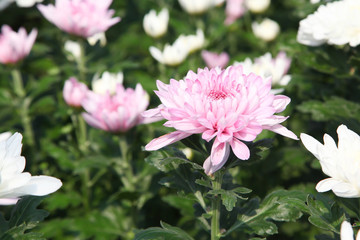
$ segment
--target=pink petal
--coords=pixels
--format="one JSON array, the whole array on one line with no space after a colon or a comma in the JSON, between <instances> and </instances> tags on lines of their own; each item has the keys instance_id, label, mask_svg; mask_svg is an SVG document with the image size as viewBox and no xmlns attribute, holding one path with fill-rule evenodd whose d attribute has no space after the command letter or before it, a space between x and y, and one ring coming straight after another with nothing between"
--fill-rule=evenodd
<instances>
[{"instance_id":1,"label":"pink petal","mask_svg":"<svg viewBox=\"0 0 360 240\"><path fill-rule=\"evenodd\" d=\"M272 126L264 126L264 129L267 129L276 133L284 136L287 137L291 138L295 140L299 140L297 136L292 132L285 127L279 124Z\"/></svg>"},{"instance_id":2,"label":"pink petal","mask_svg":"<svg viewBox=\"0 0 360 240\"><path fill-rule=\"evenodd\" d=\"M234 137L230 144L234 153L238 158L242 160L246 160L249 159L250 155L250 151L248 147L242 142L235 138Z\"/></svg>"},{"instance_id":3,"label":"pink petal","mask_svg":"<svg viewBox=\"0 0 360 240\"><path fill-rule=\"evenodd\" d=\"M145 150L148 151L152 151L157 150L168 145L183 139L193 134L189 133L185 133L180 131L174 131L176 132L169 133L162 136L158 138L153 139L152 141L145 146Z\"/></svg>"},{"instance_id":4,"label":"pink petal","mask_svg":"<svg viewBox=\"0 0 360 240\"><path fill-rule=\"evenodd\" d=\"M205 161L203 166L206 174L210 175L217 171L218 170L225 164L228 159L230 152L230 148L228 143L221 143L216 138L213 144L210 157L210 161Z\"/></svg>"}]
</instances>

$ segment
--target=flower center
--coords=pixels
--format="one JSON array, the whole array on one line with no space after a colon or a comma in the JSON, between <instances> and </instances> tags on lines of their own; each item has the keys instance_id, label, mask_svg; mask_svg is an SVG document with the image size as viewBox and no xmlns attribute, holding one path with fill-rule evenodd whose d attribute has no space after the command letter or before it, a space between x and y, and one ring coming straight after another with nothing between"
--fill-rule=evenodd
<instances>
[{"instance_id":1,"label":"flower center","mask_svg":"<svg viewBox=\"0 0 360 240\"><path fill-rule=\"evenodd\" d=\"M208 93L208 98L212 99L210 100L215 100L224 99L228 96L227 94L221 91L211 90L209 94Z\"/></svg>"}]
</instances>

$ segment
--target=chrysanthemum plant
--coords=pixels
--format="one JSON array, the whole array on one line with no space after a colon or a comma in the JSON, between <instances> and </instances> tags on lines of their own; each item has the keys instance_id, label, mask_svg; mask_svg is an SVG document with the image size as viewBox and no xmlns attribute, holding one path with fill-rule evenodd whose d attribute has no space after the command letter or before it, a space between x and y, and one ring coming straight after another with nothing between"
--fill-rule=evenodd
<instances>
[{"instance_id":1,"label":"chrysanthemum plant","mask_svg":"<svg viewBox=\"0 0 360 240\"><path fill-rule=\"evenodd\" d=\"M179 228L162 223L162 228L151 228L137 232L135 239L154 239L161 237L176 239L199 239L204 237L207 231L212 240L230 237L236 232L236 236L260 236L265 236L277 233L277 228L274 221L294 221L302 216L301 208L305 208L305 194L295 191L278 190L271 193L263 199L251 196L257 195L252 190L235 182L230 172L233 167L241 167L241 171L246 171L246 165L260 160L263 153L271 144L271 139L255 140L259 133L267 129L290 138L297 139L296 135L280 124L288 118L275 114L283 111L290 101L287 96L271 94L271 78L264 79L252 73L244 74L241 66L232 66L225 69L199 69L197 73L190 71L184 79L179 81L171 79L169 84L157 82L159 91L155 91L162 103L158 108L145 111L144 116L157 119L166 119L165 126L175 128L176 131L155 139L145 146L145 150L151 151L159 149L180 140L187 147L197 152L197 157L189 159L179 150L171 146L153 153L145 160L167 174L159 183L165 186L178 190L178 197L174 197L169 203L187 213L191 212L195 215L193 223L202 225L202 230L198 230L191 236ZM299 204L294 208L294 202ZM194 207L193 210L186 209Z\"/></svg>"}]
</instances>

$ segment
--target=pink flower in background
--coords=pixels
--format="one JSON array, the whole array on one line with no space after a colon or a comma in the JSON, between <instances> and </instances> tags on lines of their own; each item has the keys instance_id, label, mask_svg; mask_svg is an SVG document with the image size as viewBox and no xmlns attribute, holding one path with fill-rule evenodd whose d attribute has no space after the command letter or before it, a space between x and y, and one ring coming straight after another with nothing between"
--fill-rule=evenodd
<instances>
[{"instance_id":1,"label":"pink flower in background","mask_svg":"<svg viewBox=\"0 0 360 240\"><path fill-rule=\"evenodd\" d=\"M211 69L198 69L197 73L190 71L184 79L179 81L171 79L169 85L157 80L158 91L155 92L163 103L156 108L146 111L143 115L150 118L167 120L164 126L175 128L176 131L154 139L144 148L149 151L156 150L192 135L201 133L204 140L209 141L215 138L210 155L203 164L206 173L210 175L221 168L226 162L230 152L230 146L237 158L245 160L251 156L248 147L241 141L253 141L264 128L290 138L297 139L296 135L280 124L288 118L273 114L282 112L290 102L290 98L283 95L275 95L271 93L271 78L264 79L252 73L248 75L243 74L242 66L238 66L231 66L223 70L219 68Z\"/></svg>"},{"instance_id":2,"label":"pink flower in background","mask_svg":"<svg viewBox=\"0 0 360 240\"><path fill-rule=\"evenodd\" d=\"M232 24L234 22L244 14L246 10L244 3L244 0L227 0L226 2L226 6L225 11L226 15L225 24L228 25Z\"/></svg>"},{"instance_id":3,"label":"pink flower in background","mask_svg":"<svg viewBox=\"0 0 360 240\"><path fill-rule=\"evenodd\" d=\"M89 91L82 103L83 108L87 111L83 113L83 117L88 124L96 128L116 133L119 132L125 132L131 128L139 124L146 123L141 115L146 109L149 103L149 97L140 84L137 84L135 89L127 88L126 90L120 82L116 87L116 92L112 95L108 92L104 94L97 94L92 91Z\"/></svg>"},{"instance_id":4,"label":"pink flower in background","mask_svg":"<svg viewBox=\"0 0 360 240\"><path fill-rule=\"evenodd\" d=\"M119 22L120 18L119 17L111 18L116 11L108 9L113 0L56 0L55 5L46 5L39 4L38 8L45 18L62 30L75 35L87 38L93 36L94 34L104 32L111 26Z\"/></svg>"},{"instance_id":5,"label":"pink flower in background","mask_svg":"<svg viewBox=\"0 0 360 240\"><path fill-rule=\"evenodd\" d=\"M79 82L76 78L72 77L71 78L65 81L65 83L63 91L63 96L66 103L71 106L76 107L81 107L81 103L84 98L85 98L88 91L89 91L87 86L83 83Z\"/></svg>"},{"instance_id":6,"label":"pink flower in background","mask_svg":"<svg viewBox=\"0 0 360 240\"><path fill-rule=\"evenodd\" d=\"M209 68L213 68L218 67L222 68L226 67L226 66L229 61L229 55L225 52L220 53L222 54L216 54L218 53L211 52L204 50L201 53L201 55L206 64Z\"/></svg>"},{"instance_id":7,"label":"pink flower in background","mask_svg":"<svg viewBox=\"0 0 360 240\"><path fill-rule=\"evenodd\" d=\"M29 54L32 47L35 41L37 34L37 30L33 29L28 36L25 28L20 28L18 32L13 31L8 25L3 25L1 29L0 40L0 62L4 64L12 64L16 63L21 60Z\"/></svg>"}]
</instances>

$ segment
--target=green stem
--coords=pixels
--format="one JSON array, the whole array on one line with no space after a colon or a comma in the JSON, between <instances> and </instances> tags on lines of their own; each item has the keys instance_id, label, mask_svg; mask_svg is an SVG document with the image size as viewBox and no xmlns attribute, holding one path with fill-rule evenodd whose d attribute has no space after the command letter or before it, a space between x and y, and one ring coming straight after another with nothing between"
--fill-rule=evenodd
<instances>
[{"instance_id":1,"label":"green stem","mask_svg":"<svg viewBox=\"0 0 360 240\"><path fill-rule=\"evenodd\" d=\"M20 71L16 68L12 70L11 73L13 80L14 86L14 90L16 94L19 98L24 98L26 94L24 89L22 77Z\"/></svg>"},{"instance_id":2,"label":"green stem","mask_svg":"<svg viewBox=\"0 0 360 240\"><path fill-rule=\"evenodd\" d=\"M85 51L85 47L84 40L82 39L78 39L78 43L80 47L80 57L77 59L76 60L78 67L80 81L85 82L86 80L86 68Z\"/></svg>"},{"instance_id":3,"label":"green stem","mask_svg":"<svg viewBox=\"0 0 360 240\"><path fill-rule=\"evenodd\" d=\"M29 112L29 108L32 101L31 97L26 97L26 93L24 87L22 77L20 71L16 68L15 68L11 71L12 79L13 77L14 90L17 96L20 103L20 115L22 123L24 130L24 135L26 139L28 144L30 147L34 147L35 143L35 139L33 131L31 124L31 118Z\"/></svg>"},{"instance_id":4,"label":"green stem","mask_svg":"<svg viewBox=\"0 0 360 240\"><path fill-rule=\"evenodd\" d=\"M212 210L211 229L211 240L219 240L221 236L220 229L220 214L221 200L218 194L213 197L211 206ZM214 191L219 190L221 189L222 179L223 175L221 171L217 171L214 175L214 179L212 181L212 185Z\"/></svg>"},{"instance_id":5,"label":"green stem","mask_svg":"<svg viewBox=\"0 0 360 240\"><path fill-rule=\"evenodd\" d=\"M71 117L75 130L76 138L81 157L85 156L89 153L88 152L87 133L86 124L83 118L79 112L73 112L71 113ZM90 208L91 187L93 183L92 182L90 176L90 171L87 167L87 169L85 169L81 177L82 177L82 192L83 198L82 200L85 211L88 212Z\"/></svg>"},{"instance_id":6,"label":"green stem","mask_svg":"<svg viewBox=\"0 0 360 240\"><path fill-rule=\"evenodd\" d=\"M131 191L135 191L134 181L135 179L131 162L130 163L131 159L128 158L128 144L124 135L120 135L119 141L119 145L121 153L121 160L119 163L119 171L121 179L124 185L126 190Z\"/></svg>"}]
</instances>

